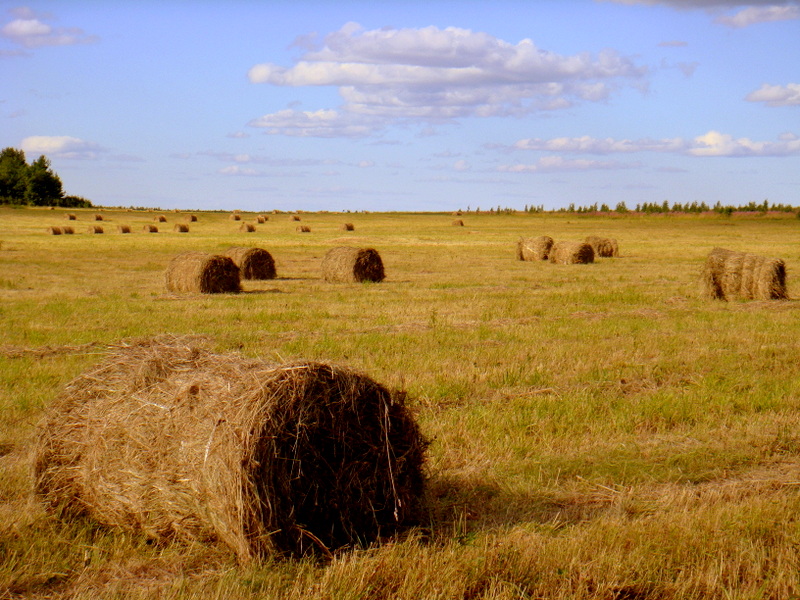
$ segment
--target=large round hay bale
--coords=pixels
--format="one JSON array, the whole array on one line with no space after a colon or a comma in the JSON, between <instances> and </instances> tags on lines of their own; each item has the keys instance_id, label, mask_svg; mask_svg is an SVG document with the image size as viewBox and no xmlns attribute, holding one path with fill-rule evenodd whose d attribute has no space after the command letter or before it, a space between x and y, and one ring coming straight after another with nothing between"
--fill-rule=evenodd
<instances>
[{"instance_id":1,"label":"large round hay bale","mask_svg":"<svg viewBox=\"0 0 800 600\"><path fill-rule=\"evenodd\" d=\"M188 215L185 217L185 221L188 222L197 222L197 220L198 220L196 215Z\"/></svg>"},{"instance_id":2,"label":"large round hay bale","mask_svg":"<svg viewBox=\"0 0 800 600\"><path fill-rule=\"evenodd\" d=\"M183 223L179 223L174 225L173 230L176 232L189 232L189 226Z\"/></svg>"},{"instance_id":3,"label":"large round hay bale","mask_svg":"<svg viewBox=\"0 0 800 600\"><path fill-rule=\"evenodd\" d=\"M62 235L63 231L61 227L57 226L51 226L47 228L47 232L51 235Z\"/></svg>"},{"instance_id":4,"label":"large round hay bale","mask_svg":"<svg viewBox=\"0 0 800 600\"><path fill-rule=\"evenodd\" d=\"M127 234L131 233L131 227L128 225L118 225L117 228L118 232L123 234Z\"/></svg>"},{"instance_id":5,"label":"large round hay bale","mask_svg":"<svg viewBox=\"0 0 800 600\"><path fill-rule=\"evenodd\" d=\"M592 246L596 257L619 257L619 247L616 239L604 238L597 236L587 236L584 241Z\"/></svg>"},{"instance_id":6,"label":"large round hay bale","mask_svg":"<svg viewBox=\"0 0 800 600\"><path fill-rule=\"evenodd\" d=\"M240 270L241 279L254 280L261 280L274 279L277 275L274 260L270 253L266 250L260 248L232 247L225 251L224 255L231 258Z\"/></svg>"},{"instance_id":7,"label":"large round hay bale","mask_svg":"<svg viewBox=\"0 0 800 600\"><path fill-rule=\"evenodd\" d=\"M552 263L561 264L586 264L594 262L594 250L590 244L583 242L576 242L560 241L553 244L550 251L548 260Z\"/></svg>"},{"instance_id":8,"label":"large round hay bale","mask_svg":"<svg viewBox=\"0 0 800 600\"><path fill-rule=\"evenodd\" d=\"M291 215L289 219L291 220L289 221L300 221L301 219L302 218L298 215Z\"/></svg>"},{"instance_id":9,"label":"large round hay bale","mask_svg":"<svg viewBox=\"0 0 800 600\"><path fill-rule=\"evenodd\" d=\"M451 224L453 226L463 227L465 225L464 224L463 220L459 219L455 219L457 220L453 220Z\"/></svg>"},{"instance_id":10,"label":"large round hay bale","mask_svg":"<svg viewBox=\"0 0 800 600\"><path fill-rule=\"evenodd\" d=\"M77 220L76 215L71 213L69 213L65 215L65 218L68 220Z\"/></svg>"},{"instance_id":11,"label":"large round hay bale","mask_svg":"<svg viewBox=\"0 0 800 600\"><path fill-rule=\"evenodd\" d=\"M299 225L301 226L297 226L296 231L300 233L306 233L311 232L311 230L310 226L306 225Z\"/></svg>"},{"instance_id":12,"label":"large round hay bale","mask_svg":"<svg viewBox=\"0 0 800 600\"><path fill-rule=\"evenodd\" d=\"M240 274L239 269L230 257L208 254L200 252L185 252L174 257L170 262L166 271L165 280L167 290L174 292L225 293L240 291Z\"/></svg>"},{"instance_id":13,"label":"large round hay bale","mask_svg":"<svg viewBox=\"0 0 800 600\"><path fill-rule=\"evenodd\" d=\"M99 214L95 214L94 216L94 220L97 221L103 221L104 219L103 215Z\"/></svg>"},{"instance_id":14,"label":"large round hay bale","mask_svg":"<svg viewBox=\"0 0 800 600\"><path fill-rule=\"evenodd\" d=\"M35 491L45 504L66 516L86 515L104 525L142 532L155 539L220 540L234 551L242 562L276 553L293 555L324 554L345 546L366 545L419 518L424 481L423 466L426 443L400 394L394 394L368 377L337 366L313 362L277 365L232 354L217 355L178 339L156 339L121 347L97 366L67 384L40 427L35 459Z\"/></svg>"},{"instance_id":15,"label":"large round hay bale","mask_svg":"<svg viewBox=\"0 0 800 600\"><path fill-rule=\"evenodd\" d=\"M719 248L715 248L709 253L704 266L703 275L704 295L711 298L726 300L739 299L773 300L787 298L785 262L781 259L771 258Z\"/></svg>"},{"instance_id":16,"label":"large round hay bale","mask_svg":"<svg viewBox=\"0 0 800 600\"><path fill-rule=\"evenodd\" d=\"M355 226L351 223L344 223L340 226L340 230L347 231L353 231Z\"/></svg>"},{"instance_id":17,"label":"large round hay bale","mask_svg":"<svg viewBox=\"0 0 800 600\"><path fill-rule=\"evenodd\" d=\"M70 235L74 234L74 228L71 226L63 226L61 227L63 235L64 234Z\"/></svg>"},{"instance_id":18,"label":"large round hay bale","mask_svg":"<svg viewBox=\"0 0 800 600\"><path fill-rule=\"evenodd\" d=\"M239 231L244 232L254 232L257 230L256 229L255 225L248 223L242 223L239 228Z\"/></svg>"},{"instance_id":19,"label":"large round hay bale","mask_svg":"<svg viewBox=\"0 0 800 600\"><path fill-rule=\"evenodd\" d=\"M256 218L256 222L259 224L261 224L265 223L268 219L268 217L262 215L258 215Z\"/></svg>"},{"instance_id":20,"label":"large round hay bale","mask_svg":"<svg viewBox=\"0 0 800 600\"><path fill-rule=\"evenodd\" d=\"M229 218L231 220L237 221L241 220L241 218L240 214L237 213L239 212L234 212L236 213L232 213Z\"/></svg>"},{"instance_id":21,"label":"large round hay bale","mask_svg":"<svg viewBox=\"0 0 800 600\"><path fill-rule=\"evenodd\" d=\"M158 233L158 230L159 231L157 226L152 224L145 224L143 227L143 231L149 233Z\"/></svg>"},{"instance_id":22,"label":"large round hay bale","mask_svg":"<svg viewBox=\"0 0 800 600\"><path fill-rule=\"evenodd\" d=\"M548 260L551 249L554 243L553 237L545 236L541 236L534 238L523 238L518 241L517 246L517 259L521 261L544 261Z\"/></svg>"},{"instance_id":23,"label":"large round hay bale","mask_svg":"<svg viewBox=\"0 0 800 600\"><path fill-rule=\"evenodd\" d=\"M166 216L162 215L158 215L152 219L156 222L167 222L167 220Z\"/></svg>"},{"instance_id":24,"label":"large round hay bale","mask_svg":"<svg viewBox=\"0 0 800 600\"><path fill-rule=\"evenodd\" d=\"M87 232L91 234L103 234L104 232L103 227L95 225L93 225L88 227Z\"/></svg>"},{"instance_id":25,"label":"large round hay bale","mask_svg":"<svg viewBox=\"0 0 800 600\"><path fill-rule=\"evenodd\" d=\"M377 250L348 247L336 247L328 251L322 261L322 272L324 280L330 282L362 282L366 281L379 282L385 278L384 267L380 256Z\"/></svg>"}]
</instances>

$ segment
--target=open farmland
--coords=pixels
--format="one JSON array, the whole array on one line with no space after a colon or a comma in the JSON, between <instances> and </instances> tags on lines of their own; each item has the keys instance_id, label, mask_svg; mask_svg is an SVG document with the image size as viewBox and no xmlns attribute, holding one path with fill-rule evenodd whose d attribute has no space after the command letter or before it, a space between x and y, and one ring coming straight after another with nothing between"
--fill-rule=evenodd
<instances>
[{"instance_id":1,"label":"open farmland","mask_svg":"<svg viewBox=\"0 0 800 600\"><path fill-rule=\"evenodd\" d=\"M272 214L250 234L226 213L196 212L197 222L186 223L186 213L104 210L103 235L89 234L96 210L70 210L78 219L67 222L64 210L0 209L0 597L63 598L317 598L321 599L714 598L787 598L800 594L800 295L800 221L792 215L604 216L553 214L463 214L464 227L453 227L450 214L301 214L302 234L287 214ZM203 336L213 350L279 361L310 359L346 365L408 395L408 403L430 444L427 464L429 512L424 526L374 548L343 552L328 563L274 560L241 567L222 544L152 544L142 537L48 514L32 499L30 467L36 423L63 385L101 360L109 343L164 334ZM165 291L164 272L172 256L188 250L216 253L244 244L266 248L275 259L277 279L242 282L243 294L176 294ZM701 271L706 255L716 246L785 259L789 301L721 302L701 297ZM620 256L581 266L516 261L516 240L540 235L577 242L592 234L618 239ZM382 283L325 283L319 265L329 248L345 245L377 249L387 275ZM48 235L48 226L73 226L74 235ZM189 225L186 234L173 231L177 222ZM243 212L242 221L255 223L257 215ZM151 223L160 233L142 232Z\"/></svg>"}]
</instances>

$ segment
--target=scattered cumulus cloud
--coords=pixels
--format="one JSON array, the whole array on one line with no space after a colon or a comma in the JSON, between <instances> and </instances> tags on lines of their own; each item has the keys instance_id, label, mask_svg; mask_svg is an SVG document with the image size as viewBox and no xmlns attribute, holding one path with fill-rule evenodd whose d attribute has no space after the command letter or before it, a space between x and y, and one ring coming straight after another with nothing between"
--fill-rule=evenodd
<instances>
[{"instance_id":1,"label":"scattered cumulus cloud","mask_svg":"<svg viewBox=\"0 0 800 600\"><path fill-rule=\"evenodd\" d=\"M749 6L730 16L721 16L715 19L715 22L735 28L741 28L760 23L777 21L794 20L800 18L800 6L794 5L787 5L781 6L774 5L770 6Z\"/></svg>"},{"instance_id":2,"label":"scattered cumulus cloud","mask_svg":"<svg viewBox=\"0 0 800 600\"><path fill-rule=\"evenodd\" d=\"M68 136L32 136L22 139L21 146L24 152L31 155L46 155L50 157L55 157L77 159L96 159L100 153L106 152L102 147L95 143Z\"/></svg>"},{"instance_id":3,"label":"scattered cumulus cloud","mask_svg":"<svg viewBox=\"0 0 800 600\"><path fill-rule=\"evenodd\" d=\"M221 174L231 176L246 176L250 177L255 176L263 176L264 174L257 170L252 168L235 165L229 165L231 166L223 167L217 171Z\"/></svg>"},{"instance_id":4,"label":"scattered cumulus cloud","mask_svg":"<svg viewBox=\"0 0 800 600\"><path fill-rule=\"evenodd\" d=\"M757 102L763 102L768 106L773 107L800 106L800 84L794 83L790 83L785 86L764 84L759 89L752 92L745 97L746 101Z\"/></svg>"},{"instance_id":5,"label":"scattered cumulus cloud","mask_svg":"<svg viewBox=\"0 0 800 600\"><path fill-rule=\"evenodd\" d=\"M87 34L82 29L75 27L54 27L46 22L50 17L46 15L38 15L30 9L23 7L11 11L16 18L2 26L0 30L0 35L25 48L31 49L47 46L63 46L97 42L97 36Z\"/></svg>"},{"instance_id":6,"label":"scattered cumulus cloud","mask_svg":"<svg viewBox=\"0 0 800 600\"><path fill-rule=\"evenodd\" d=\"M300 111L288 109L256 119L249 124L271 133L312 136L369 135L392 119L440 122L460 118L523 115L538 111L568 108L578 103L603 101L624 83L646 77L647 69L612 50L603 50L596 54L563 55L541 49L529 38L513 44L488 34L454 27L441 29L437 27L367 30L354 23L348 23L338 31L328 34L322 43L309 50L290 68L267 62L255 65L247 72L251 82L281 86L332 86L337 88L344 103L339 110Z\"/></svg>"}]
</instances>

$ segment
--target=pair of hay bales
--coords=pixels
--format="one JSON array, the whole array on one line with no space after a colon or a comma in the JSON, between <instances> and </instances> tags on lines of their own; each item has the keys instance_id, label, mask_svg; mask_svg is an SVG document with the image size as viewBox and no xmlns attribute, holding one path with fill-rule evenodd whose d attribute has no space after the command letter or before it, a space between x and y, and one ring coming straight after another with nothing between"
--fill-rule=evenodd
<instances>
[{"instance_id":1,"label":"pair of hay bales","mask_svg":"<svg viewBox=\"0 0 800 600\"><path fill-rule=\"evenodd\" d=\"M586 264L594 262L595 253L591 245L584 242L555 241L549 236L541 236L534 238L523 238L517 242L517 259L523 261L547 261L558 264Z\"/></svg>"},{"instance_id":2,"label":"pair of hay bales","mask_svg":"<svg viewBox=\"0 0 800 600\"><path fill-rule=\"evenodd\" d=\"M413 522L420 516L426 443L400 394L393 393L366 376L341 367L313 362L274 364L233 354L219 355L180 339L154 339L123 346L101 363L69 383L54 402L40 428L35 457L35 491L47 506L66 516L87 515L103 525L141 532L158 540L219 540L231 548L242 562L275 554L328 554L338 548L368 544Z\"/></svg>"},{"instance_id":3,"label":"pair of hay bales","mask_svg":"<svg viewBox=\"0 0 800 600\"><path fill-rule=\"evenodd\" d=\"M254 280L274 279L277 275L274 260L268 251L258 248L231 247L222 255L215 255L199 252L187 252L177 255L170 261L165 276L166 289L173 292L194 293L236 293L241 291L241 279Z\"/></svg>"},{"instance_id":4,"label":"pair of hay bales","mask_svg":"<svg viewBox=\"0 0 800 600\"><path fill-rule=\"evenodd\" d=\"M788 296L786 286L786 270L784 260L764 257L758 255L719 248L714 248L707 257L703 271L704 292L706 296L714 299L731 300L735 299L760 300L786 299Z\"/></svg>"},{"instance_id":5,"label":"pair of hay bales","mask_svg":"<svg viewBox=\"0 0 800 600\"><path fill-rule=\"evenodd\" d=\"M74 234L74 229L70 226L52 226L47 228L47 232L52 235L60 235L64 234L68 235L70 234Z\"/></svg>"},{"instance_id":6,"label":"pair of hay bales","mask_svg":"<svg viewBox=\"0 0 800 600\"><path fill-rule=\"evenodd\" d=\"M328 282L354 283L369 282L381 282L385 277L384 267L379 253L375 250L370 248L337 247L329 250L323 258L321 266L323 279Z\"/></svg>"}]
</instances>

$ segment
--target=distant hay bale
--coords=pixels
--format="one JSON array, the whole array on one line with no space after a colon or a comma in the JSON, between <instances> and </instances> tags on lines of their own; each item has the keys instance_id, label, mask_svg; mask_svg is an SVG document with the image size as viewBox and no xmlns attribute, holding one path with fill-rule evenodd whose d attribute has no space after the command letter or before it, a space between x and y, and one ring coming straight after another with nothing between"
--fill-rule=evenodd
<instances>
[{"instance_id":1,"label":"distant hay bale","mask_svg":"<svg viewBox=\"0 0 800 600\"><path fill-rule=\"evenodd\" d=\"M255 226L253 224L247 223L242 223L239 228L239 231L246 232L255 232L256 230Z\"/></svg>"},{"instance_id":2,"label":"distant hay bale","mask_svg":"<svg viewBox=\"0 0 800 600\"><path fill-rule=\"evenodd\" d=\"M104 220L103 215L97 214L94 215L94 220L97 221L102 221Z\"/></svg>"},{"instance_id":3,"label":"distant hay bale","mask_svg":"<svg viewBox=\"0 0 800 600\"><path fill-rule=\"evenodd\" d=\"M423 469L427 444L402 397L364 375L342 367L316 362L276 364L232 354L214 354L181 338L157 338L119 347L113 354L66 385L39 426L34 459L34 486L37 497L49 508L68 518L84 515L105 526L143 533L156 540L221 541L235 553L241 563L276 555L330 555L332 551L349 546L366 546L420 520L425 481Z\"/></svg>"},{"instance_id":4,"label":"distant hay bale","mask_svg":"<svg viewBox=\"0 0 800 600\"><path fill-rule=\"evenodd\" d=\"M270 253L266 250L259 248L232 247L225 251L224 255L231 258L240 270L240 275L242 279L251 280L261 280L274 279L277 275L274 260Z\"/></svg>"},{"instance_id":5,"label":"distant hay bale","mask_svg":"<svg viewBox=\"0 0 800 600\"><path fill-rule=\"evenodd\" d=\"M131 232L131 227L128 225L118 225L117 229L119 233L126 234L132 233Z\"/></svg>"},{"instance_id":6,"label":"distant hay bale","mask_svg":"<svg viewBox=\"0 0 800 600\"><path fill-rule=\"evenodd\" d=\"M240 214L237 213L239 212L234 212L236 213L232 213L229 218L231 220L237 221L241 220L241 218Z\"/></svg>"},{"instance_id":7,"label":"distant hay bale","mask_svg":"<svg viewBox=\"0 0 800 600\"><path fill-rule=\"evenodd\" d=\"M594 250L590 244L583 242L576 242L560 241L553 244L550 251L548 259L551 263L562 264L586 264L594 262Z\"/></svg>"},{"instance_id":8,"label":"distant hay bale","mask_svg":"<svg viewBox=\"0 0 800 600\"><path fill-rule=\"evenodd\" d=\"M70 235L74 234L74 228L71 226L64 226L61 228L63 233L64 234Z\"/></svg>"},{"instance_id":9,"label":"distant hay bale","mask_svg":"<svg viewBox=\"0 0 800 600\"><path fill-rule=\"evenodd\" d=\"M47 228L47 232L51 235L62 235L63 231L61 227L56 226L52 226Z\"/></svg>"},{"instance_id":10,"label":"distant hay bale","mask_svg":"<svg viewBox=\"0 0 800 600\"><path fill-rule=\"evenodd\" d=\"M198 219L196 215L188 215L185 217L185 221L188 222L197 222Z\"/></svg>"},{"instance_id":11,"label":"distant hay bale","mask_svg":"<svg viewBox=\"0 0 800 600\"><path fill-rule=\"evenodd\" d=\"M290 217L290 221L301 221L301 217L297 215L291 215Z\"/></svg>"},{"instance_id":12,"label":"distant hay bale","mask_svg":"<svg viewBox=\"0 0 800 600\"><path fill-rule=\"evenodd\" d=\"M463 227L464 225L464 224L463 220L459 219L455 219L457 220L453 220L451 224L453 226L459 226Z\"/></svg>"},{"instance_id":13,"label":"distant hay bale","mask_svg":"<svg viewBox=\"0 0 800 600\"><path fill-rule=\"evenodd\" d=\"M189 232L189 225L180 223L175 225L173 229L176 232Z\"/></svg>"},{"instance_id":14,"label":"distant hay bale","mask_svg":"<svg viewBox=\"0 0 800 600\"><path fill-rule=\"evenodd\" d=\"M152 219L156 222L167 222L167 220L166 216L162 215L158 215Z\"/></svg>"},{"instance_id":15,"label":"distant hay bale","mask_svg":"<svg viewBox=\"0 0 800 600\"><path fill-rule=\"evenodd\" d=\"M77 220L75 214L66 214L65 216L66 220Z\"/></svg>"},{"instance_id":16,"label":"distant hay bale","mask_svg":"<svg viewBox=\"0 0 800 600\"><path fill-rule=\"evenodd\" d=\"M262 224L265 223L268 219L268 217L260 215L256 217L256 221L258 224Z\"/></svg>"},{"instance_id":17,"label":"distant hay bale","mask_svg":"<svg viewBox=\"0 0 800 600\"><path fill-rule=\"evenodd\" d=\"M587 236L584 241L592 246L596 257L619 257L619 247L616 239L604 238L596 236Z\"/></svg>"},{"instance_id":18,"label":"distant hay bale","mask_svg":"<svg viewBox=\"0 0 800 600\"><path fill-rule=\"evenodd\" d=\"M88 227L87 232L91 234L103 234L104 232L103 227L101 226L93 225Z\"/></svg>"},{"instance_id":19,"label":"distant hay bale","mask_svg":"<svg viewBox=\"0 0 800 600\"><path fill-rule=\"evenodd\" d=\"M353 231L355 226L351 223L343 223L340 227L341 230L348 231Z\"/></svg>"},{"instance_id":20,"label":"distant hay bale","mask_svg":"<svg viewBox=\"0 0 800 600\"><path fill-rule=\"evenodd\" d=\"M324 280L330 282L362 282L366 281L379 282L385 278L384 267L379 253L375 250L350 247L336 247L328 251L322 261L322 272Z\"/></svg>"},{"instance_id":21,"label":"distant hay bale","mask_svg":"<svg viewBox=\"0 0 800 600\"><path fill-rule=\"evenodd\" d=\"M158 233L158 230L159 231L157 226L152 224L147 224L143 226L143 231L147 233Z\"/></svg>"},{"instance_id":22,"label":"distant hay bale","mask_svg":"<svg viewBox=\"0 0 800 600\"><path fill-rule=\"evenodd\" d=\"M235 293L241 290L239 269L230 257L191 251L177 255L170 261L165 274L165 281L167 290L173 292L224 293Z\"/></svg>"},{"instance_id":23,"label":"distant hay bale","mask_svg":"<svg viewBox=\"0 0 800 600\"><path fill-rule=\"evenodd\" d=\"M523 238L518 241L517 246L517 258L521 261L544 261L548 260L551 249L554 243L553 238L544 235L534 238Z\"/></svg>"},{"instance_id":24,"label":"distant hay bale","mask_svg":"<svg viewBox=\"0 0 800 600\"><path fill-rule=\"evenodd\" d=\"M452 214L452 216L461 216L462 214L463 213L459 210L454 212L450 214Z\"/></svg>"},{"instance_id":25,"label":"distant hay bale","mask_svg":"<svg viewBox=\"0 0 800 600\"><path fill-rule=\"evenodd\" d=\"M296 228L297 233L298 232L303 233L311 232L311 230L310 226L305 225L301 225Z\"/></svg>"},{"instance_id":26,"label":"distant hay bale","mask_svg":"<svg viewBox=\"0 0 800 600\"><path fill-rule=\"evenodd\" d=\"M740 299L753 300L774 300L787 298L785 262L780 259L763 257L758 255L718 248L714 248L707 257L703 272L704 295L711 298L726 300Z\"/></svg>"}]
</instances>

